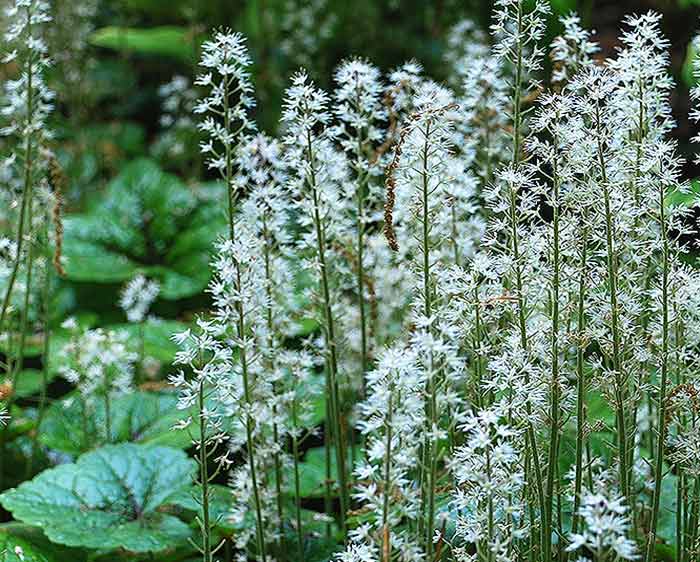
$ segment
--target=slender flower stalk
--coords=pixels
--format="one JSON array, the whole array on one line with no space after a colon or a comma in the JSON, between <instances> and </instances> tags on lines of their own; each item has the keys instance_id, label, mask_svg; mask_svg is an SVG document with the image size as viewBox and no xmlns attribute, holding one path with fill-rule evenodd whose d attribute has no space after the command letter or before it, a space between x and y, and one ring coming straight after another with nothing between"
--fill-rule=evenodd
<instances>
[{"instance_id":1,"label":"slender flower stalk","mask_svg":"<svg viewBox=\"0 0 700 562\"><path fill-rule=\"evenodd\" d=\"M387 182L398 187L401 200L400 214L406 214L404 208L411 208L411 221L407 215L401 229L414 239L413 258L416 272L414 313L419 331L416 335L416 347L425 353L420 356L425 372L425 424L419 482L421 487L421 517L418 528L428 558L433 557L438 467L440 460L438 443L441 423L441 409L444 405L439 403L439 388L445 376L440 363L442 349L438 346L436 287L436 264L442 232L449 232L449 221L439 220L446 202L449 178L447 168L452 146L450 137L452 129L449 113L454 107L450 92L430 83L419 87L413 102L415 111L402 130L399 144L394 148L394 161L389 169Z\"/></svg>"},{"instance_id":2,"label":"slender flower stalk","mask_svg":"<svg viewBox=\"0 0 700 562\"><path fill-rule=\"evenodd\" d=\"M576 323L576 369L577 391L576 414L577 423L576 434L575 473L573 511L571 533L574 534L578 533L581 518L579 513L583 483L584 460L583 456L586 437L586 399L587 387L584 356L587 343L585 330L586 326L586 300L587 282L588 234L587 227L585 223L581 230L580 249L580 257Z\"/></svg>"},{"instance_id":3,"label":"slender flower stalk","mask_svg":"<svg viewBox=\"0 0 700 562\"><path fill-rule=\"evenodd\" d=\"M297 170L298 175L290 180L303 214L302 225L309 229L301 244L314 252L313 263L308 266L318 274L321 293L319 301L321 321L323 328L326 363L326 388L329 410L329 422L326 428L334 443L338 474L340 509L339 519L342 532L346 532L345 520L348 507L348 478L346 462L346 436L342 420L343 412L340 396L338 341L336 331L336 320L331 291L331 264L329 260L329 244L334 235L334 225L329 214L338 200L337 183L347 175L345 163L335 151L332 145L333 133L327 126L330 119L327 94L314 86L303 71L293 76L292 85L286 93L282 122L288 127L285 141L288 151L288 164L290 169Z\"/></svg>"},{"instance_id":4,"label":"slender flower stalk","mask_svg":"<svg viewBox=\"0 0 700 562\"><path fill-rule=\"evenodd\" d=\"M618 445L618 453L620 468L620 484L624 497L629 498L631 494L628 480L629 476L627 467L628 457L628 442L626 425L624 375L622 371L622 345L620 328L618 298L618 257L616 253L615 242L616 235L615 224L611 201L610 185L608 178L605 150L605 140L601 118L601 107L602 97L599 93L595 98L594 121L598 158L598 166L604 205L606 254L608 281L610 285L609 295L611 312L612 352L612 366L615 378L615 399Z\"/></svg>"},{"instance_id":5,"label":"slender flower stalk","mask_svg":"<svg viewBox=\"0 0 700 562\"><path fill-rule=\"evenodd\" d=\"M517 318L520 335L520 344L526 355L530 348L527 326L527 304L525 300L523 261L521 254L519 225L521 220L518 203L518 191L523 189L527 180L522 152L524 132L524 122L523 99L528 93L526 77L541 68L541 52L537 44L543 35L545 26L543 18L549 11L548 5L537 0L532 11L527 13L523 0L500 0L497 4L497 19L492 28L495 34L500 40L496 52L498 56L514 65L514 76L512 80L512 149L509 173L502 175L507 187L510 252L512 256L517 304ZM529 441L530 459L534 473L534 480L531 484L537 495L540 511L544 517L541 536L542 557L548 561L551 557L551 538L546 506L546 495L534 427L528 419L527 437ZM528 418L532 408L528 402ZM525 383L530 384L528 374Z\"/></svg>"},{"instance_id":6,"label":"slender flower stalk","mask_svg":"<svg viewBox=\"0 0 700 562\"><path fill-rule=\"evenodd\" d=\"M14 49L2 58L2 63L17 61L20 66L20 78L6 81L5 87L7 103L0 111L6 126L0 128L0 136L18 137L18 149L6 164L22 164L22 189L18 215L15 258L3 297L0 312L0 331L3 331L14 288L21 263L24 258L23 246L28 237L26 231L31 225L31 210L34 202L35 184L39 175L37 171L41 166L36 161L41 143L52 135L45 127L45 121L52 109L53 93L48 90L43 78L43 73L50 63L47 53L47 47L41 36L42 27L51 21L48 3L41 0L17 0L7 11L6 15L11 23L4 36L5 41Z\"/></svg>"},{"instance_id":7,"label":"slender flower stalk","mask_svg":"<svg viewBox=\"0 0 700 562\"><path fill-rule=\"evenodd\" d=\"M375 190L373 180L381 171L382 160L374 156L376 146L383 136L380 124L385 118L386 112L381 103L382 86L379 77L378 69L362 59L351 59L342 62L334 75L337 86L334 97L337 104L335 112L339 122L336 135L341 147L347 155L354 176L355 226L356 279L360 318L360 358L362 381L364 385L364 373L368 370L371 347L369 337L366 268L366 224L368 220L368 212L372 211L374 206Z\"/></svg>"},{"instance_id":8,"label":"slender flower stalk","mask_svg":"<svg viewBox=\"0 0 700 562\"><path fill-rule=\"evenodd\" d=\"M236 233L236 203L238 192L234 174L234 159L241 134L252 128L246 112L255 105L251 96L252 88L246 68L251 64L242 35L220 30L212 40L203 44L201 66L211 71L197 78L197 85L211 87L211 94L196 105L195 113L209 115L200 125L200 130L210 138L201 144L202 152L209 156L208 166L218 171L225 183L227 191L230 252L234 259L235 271L231 279L234 293L243 295L242 276ZM246 452L251 479L256 517L257 552L262 562L266 562L267 550L263 526L263 518L253 438L254 422L252 417L253 399L251 374L249 368L249 354L245 304L244 299L238 297L233 304L236 312L232 321L236 335L230 340L238 349L243 388L243 406L245 413ZM228 278L230 272L223 270L221 274Z\"/></svg>"},{"instance_id":9,"label":"slender flower stalk","mask_svg":"<svg viewBox=\"0 0 700 562\"><path fill-rule=\"evenodd\" d=\"M656 540L660 509L661 496L664 471L664 456L666 445L667 409L667 389L669 382L669 343L671 335L670 322L670 307L671 248L669 238L669 226L666 214L666 196L669 185L673 185L677 181L675 176L676 172L673 168L673 160L669 163L667 159L673 158L673 145L660 145L658 189L658 210L659 232L661 239L661 300L660 304L661 312L661 347L659 351L659 363L660 379L658 393L658 435L656 441L657 446L654 459L654 487L649 534L647 540L645 560L652 562L655 556Z\"/></svg>"}]
</instances>

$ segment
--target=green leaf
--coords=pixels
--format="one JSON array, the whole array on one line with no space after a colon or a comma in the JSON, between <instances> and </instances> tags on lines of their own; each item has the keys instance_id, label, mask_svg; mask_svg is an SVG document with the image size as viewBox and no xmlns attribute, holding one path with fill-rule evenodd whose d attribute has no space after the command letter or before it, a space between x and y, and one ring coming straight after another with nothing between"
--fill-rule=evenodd
<instances>
[{"instance_id":1,"label":"green leaf","mask_svg":"<svg viewBox=\"0 0 700 562\"><path fill-rule=\"evenodd\" d=\"M81 217L67 217L64 222L65 234L64 250L66 278L75 281L106 283L117 283L126 281L135 276L138 271L138 265L127 257L115 251L110 251L100 244L84 239L92 229L89 222Z\"/></svg>"},{"instance_id":2,"label":"green leaf","mask_svg":"<svg viewBox=\"0 0 700 562\"><path fill-rule=\"evenodd\" d=\"M690 186L685 190L675 189L666 195L665 200L666 207L693 207L700 204L700 180L695 179L690 182Z\"/></svg>"},{"instance_id":3,"label":"green leaf","mask_svg":"<svg viewBox=\"0 0 700 562\"><path fill-rule=\"evenodd\" d=\"M165 447L151 447L132 444L108 445L83 456L75 463L62 465L45 471L32 480L0 495L0 503L20 521L42 527L48 538L57 544L98 549L124 549L135 552L154 552L164 550L185 541L190 535L190 528L178 518L161 512L172 496L191 486L194 462L181 451Z\"/></svg>"},{"instance_id":4,"label":"green leaf","mask_svg":"<svg viewBox=\"0 0 700 562\"><path fill-rule=\"evenodd\" d=\"M177 396L173 393L137 392L116 398L112 401L110 410L111 426L111 443L118 443L131 441L154 445L165 445L178 448L187 448L191 443L191 439L187 430L172 430L175 424L188 416L188 412L177 409ZM104 402L97 400L83 423L83 405L76 392L66 399L52 404L47 410L40 429L40 439L43 444L51 449L74 455L78 455L91 449L95 443L104 440L105 416Z\"/></svg>"},{"instance_id":5,"label":"green leaf","mask_svg":"<svg viewBox=\"0 0 700 562\"><path fill-rule=\"evenodd\" d=\"M27 369L20 372L17 379L17 384L14 390L15 397L24 398L35 394L39 394L44 384L44 375L41 370L31 369ZM47 384L57 377L57 373L54 371L50 371L47 375Z\"/></svg>"},{"instance_id":6,"label":"green leaf","mask_svg":"<svg viewBox=\"0 0 700 562\"><path fill-rule=\"evenodd\" d=\"M110 26L95 31L90 38L90 43L95 46L112 49L121 52L133 52L138 54L154 56L162 56L181 60L186 62L194 60L196 53L195 43L189 30L183 27L175 26L160 26L144 29L114 26Z\"/></svg>"},{"instance_id":7,"label":"green leaf","mask_svg":"<svg viewBox=\"0 0 700 562\"><path fill-rule=\"evenodd\" d=\"M300 493L303 498L316 498L323 497L325 493L326 471L326 452L324 447L312 448L306 451L303 461L299 463L300 485ZM337 482L338 474L335 450L332 446L330 454L331 479ZM293 473L292 471L284 483L285 492L291 496L294 496L295 490ZM346 462L350 466L351 453L351 449L348 449L346 456ZM337 489L332 489L333 494L337 494ZM361 454L358 448L356 454Z\"/></svg>"},{"instance_id":8,"label":"green leaf","mask_svg":"<svg viewBox=\"0 0 700 562\"><path fill-rule=\"evenodd\" d=\"M64 251L66 273L69 280L102 283L123 283L140 272L161 281L161 298L174 300L191 296L201 292L207 285L210 275L209 260L217 237L223 230L225 223L223 215L215 210L220 208L219 199L205 200L175 176L164 173L152 160L140 159L125 166L122 171L109 185L106 193L88 213L65 218Z\"/></svg>"},{"instance_id":9,"label":"green leaf","mask_svg":"<svg viewBox=\"0 0 700 562\"><path fill-rule=\"evenodd\" d=\"M172 334L184 331L188 325L177 321L149 318L142 325L131 323L106 326L105 330L113 330L127 333L129 344L136 352L140 344L141 331L143 328L144 348L145 357L151 357L163 363L172 363L176 353L179 348L171 339Z\"/></svg>"},{"instance_id":10,"label":"green leaf","mask_svg":"<svg viewBox=\"0 0 700 562\"><path fill-rule=\"evenodd\" d=\"M686 51L686 55L682 69L682 78L686 85L690 87L694 86L697 82L694 75L694 62L698 55L694 40L691 40L688 45Z\"/></svg>"},{"instance_id":11,"label":"green leaf","mask_svg":"<svg viewBox=\"0 0 700 562\"><path fill-rule=\"evenodd\" d=\"M40 527L25 524L14 521L12 522L0 524L0 535L5 534L22 540L32 545L33 549L38 549L47 556L50 556L49 560L55 560L55 562L85 562L87 558L87 550L71 548L50 542ZM0 547L0 552L2 551L2 547Z\"/></svg>"}]
</instances>

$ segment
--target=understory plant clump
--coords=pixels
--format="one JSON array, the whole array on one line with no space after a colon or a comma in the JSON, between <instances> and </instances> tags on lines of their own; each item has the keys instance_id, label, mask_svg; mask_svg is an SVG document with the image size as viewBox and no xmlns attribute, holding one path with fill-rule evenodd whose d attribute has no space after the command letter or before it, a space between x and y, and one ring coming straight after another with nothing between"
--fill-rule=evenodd
<instances>
[{"instance_id":1,"label":"understory plant clump","mask_svg":"<svg viewBox=\"0 0 700 562\"><path fill-rule=\"evenodd\" d=\"M18 78L5 83L2 132L14 148L7 163L2 219L16 225L16 237L0 239L1 333L7 384L1 388L0 453L7 459L23 417L16 403L31 336L40 335L43 372L29 450L27 470L57 462L56 439L41 435L76 415L82 439L64 444L63 454L86 453L73 464L48 470L0 496L1 504L26 524L45 525L26 504L28 495L64 473L94 480L79 509L115 512L102 485L128 490L117 522L142 525L155 535L142 543L130 536L125 550L171 559L371 562L700 561L700 271L697 267L694 187L684 179L670 103L674 88L660 14L650 12L624 18L617 52L607 58L574 13L561 19L562 36L545 42L550 6L542 0L496 0L490 34L466 20L451 28L447 42L448 82L439 84L416 60L384 73L369 60L353 57L340 62L328 93L302 68L288 80L277 139L257 128L253 64L244 35L220 28L201 47L200 74L193 81L180 77L162 89L171 132L159 138L159 152L202 165L214 182L187 201L216 201L224 227L211 251L207 305L172 330L156 317L162 285L139 272L121 290L119 305L128 324L104 328L78 316L52 329L52 280L63 272L60 171L46 124L54 96L43 81L50 64L40 29L52 20L41 0L15 0L6 39L18 45L5 59L17 65ZM190 461L176 451L179 483L152 500L130 478L128 455L155 445L189 449ZM77 389L63 404L45 404L50 376L61 375ZM46 523L48 540L73 547L87 546L55 524ZM146 259L154 252L150 230L168 229L150 215L142 233ZM197 234L168 250L174 264ZM40 497L53 510L76 502ZM137 402L162 404L155 415ZM186 152L198 140L199 154Z\"/></svg>"}]
</instances>

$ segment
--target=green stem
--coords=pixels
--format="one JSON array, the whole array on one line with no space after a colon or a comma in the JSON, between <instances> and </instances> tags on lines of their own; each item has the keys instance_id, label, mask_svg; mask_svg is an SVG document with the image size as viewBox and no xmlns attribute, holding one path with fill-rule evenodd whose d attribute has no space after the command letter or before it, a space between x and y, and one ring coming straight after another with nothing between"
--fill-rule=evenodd
<instances>
[{"instance_id":1,"label":"green stem","mask_svg":"<svg viewBox=\"0 0 700 562\"><path fill-rule=\"evenodd\" d=\"M493 491L488 491L487 510L488 541L487 548L487 562L492 562L494 558L494 553L491 546L494 542L495 534L494 507L493 502ZM487 446L485 451L486 461L486 467L487 481L491 483L492 479L491 456L489 446Z\"/></svg>"},{"instance_id":2,"label":"green stem","mask_svg":"<svg viewBox=\"0 0 700 562\"><path fill-rule=\"evenodd\" d=\"M427 518L424 537L427 559L431 561L433 552L433 534L435 514L435 496L437 465L437 446L435 438L432 434L438 423L436 384L432 353L429 359L429 379L426 383L426 408L427 412L426 421L426 436L424 440L424 461L421 468L424 493L422 503L423 515L427 510ZM430 254L431 240L429 194L430 196L428 162L430 148L431 128L428 121L424 133L424 142L422 152L421 224L422 230L422 262L424 313L426 319L430 319L432 315L432 299L431 260ZM427 328L432 332L432 327Z\"/></svg>"},{"instance_id":3,"label":"green stem","mask_svg":"<svg viewBox=\"0 0 700 562\"><path fill-rule=\"evenodd\" d=\"M341 412L339 401L337 347L335 332L335 323L332 308L329 279L326 258L326 252L325 229L322 221L316 173L316 157L312 147L311 132L307 130L307 156L309 163L309 186L312 193L313 206L312 211L317 241L317 256L319 261L325 325L324 331L326 350L328 354L328 385L327 392L330 404L330 414L332 422L332 429L335 440L339 485L339 493L341 506L340 513L340 524L343 537L346 533L346 514L348 506L348 490L347 473L345 463L345 441L340 418Z\"/></svg>"},{"instance_id":4,"label":"green stem","mask_svg":"<svg viewBox=\"0 0 700 562\"><path fill-rule=\"evenodd\" d=\"M699 549L698 541L700 538L700 476L696 476L692 499L690 506L688 522L685 529L689 531L687 537L685 547L686 556L689 562L696 562L695 558L693 554L697 555L698 547Z\"/></svg>"},{"instance_id":5,"label":"green stem","mask_svg":"<svg viewBox=\"0 0 700 562\"><path fill-rule=\"evenodd\" d=\"M654 487L651 520L647 544L646 555L647 562L653 562L660 506L663 471L664 450L666 427L666 395L668 375L669 325L669 290L670 250L667 229L664 198L665 192L663 183L660 183L659 194L660 233L662 238L662 293L661 297L662 317L661 376L657 408L659 420L659 425L655 460Z\"/></svg>"},{"instance_id":6,"label":"green stem","mask_svg":"<svg viewBox=\"0 0 700 562\"><path fill-rule=\"evenodd\" d=\"M357 164L358 182L356 198L357 198L357 220L356 224L357 234L357 254L358 258L357 277L357 286L359 301L360 321L361 343L361 362L362 372L361 381L364 397L365 393L365 379L364 375L368 369L368 344L366 315L365 292L364 253L364 235L365 231L364 218L365 195L366 179L361 176L360 167L360 163L362 156L362 136L358 134L358 160Z\"/></svg>"},{"instance_id":7,"label":"green stem","mask_svg":"<svg viewBox=\"0 0 700 562\"><path fill-rule=\"evenodd\" d=\"M253 438L253 429L254 421L251 416L252 398L248 365L247 351L244 344L239 346L239 357L244 388L244 398L246 410L245 418L246 440L246 451L252 483L253 496L256 514L256 533L258 552L261 558L262 562L266 562L266 547L264 539L263 518L255 462ZM233 149L229 141L225 145L225 155L226 161L225 178L228 196L228 209L229 237L231 242L235 242L235 190L233 174ZM224 80L224 93L223 97L224 111L224 127L227 132L231 133L231 118L229 109L230 85L232 78L226 76ZM245 339L245 313L242 301L238 299L235 308L238 316L236 327L238 340L242 343ZM236 277L235 286L240 295L241 287L241 265L236 259Z\"/></svg>"},{"instance_id":8,"label":"green stem","mask_svg":"<svg viewBox=\"0 0 700 562\"><path fill-rule=\"evenodd\" d=\"M25 235L25 217L29 211L29 226L31 230L31 209L33 197L33 150L32 135L28 132L25 139L25 151L24 174L22 194L17 231L17 244L16 255L7 285L0 313L0 333L3 332L7 313L10 305L11 298L22 257L22 252ZM27 88L26 119L29 124L33 118L34 112L33 56L29 53L26 65L27 79ZM25 41L31 37L32 22L31 13L31 6L27 6L26 10L28 23ZM0 471L0 481L2 476Z\"/></svg>"},{"instance_id":9,"label":"green stem","mask_svg":"<svg viewBox=\"0 0 700 562\"><path fill-rule=\"evenodd\" d=\"M295 497L295 506L296 526L297 542L299 562L305 562L304 551L304 546L301 516L301 496L300 485L299 462L299 451L297 431L297 421L296 398L292 399L292 423L293 427L292 440L292 449L294 460L294 475Z\"/></svg>"},{"instance_id":10,"label":"green stem","mask_svg":"<svg viewBox=\"0 0 700 562\"><path fill-rule=\"evenodd\" d=\"M624 406L625 393L624 388L624 378L621 370L622 366L621 355L621 336L619 326L619 319L617 279L617 258L615 252L615 225L611 207L611 201L607 173L607 169L604 152L599 102L595 109L595 122L597 137L597 149L605 209L606 233L607 266L610 289L610 298L613 345L613 365L615 381L616 420L617 428L620 483L623 496L629 501L630 495L628 480L627 459L628 461L626 425Z\"/></svg>"},{"instance_id":11,"label":"green stem","mask_svg":"<svg viewBox=\"0 0 700 562\"><path fill-rule=\"evenodd\" d=\"M274 372L276 368L275 361L274 338L273 305L273 282L271 258L272 242L267 221L267 213L263 213L262 222L264 245L264 256L266 284L265 282L267 303L266 310L267 341L269 357L267 359L267 366L270 373ZM283 475L279 450L275 450L274 461L277 512L279 528L279 548L281 553L282 545L284 513L283 514L282 481ZM275 400L272 414L274 419L273 426L273 439L275 443L279 443L279 430L277 422L277 401ZM279 395L276 382L273 386L274 396Z\"/></svg>"},{"instance_id":12,"label":"green stem","mask_svg":"<svg viewBox=\"0 0 700 562\"><path fill-rule=\"evenodd\" d=\"M392 488L391 475L392 434L393 430L392 418L393 414L393 388L389 393L386 416L385 414L386 439L384 465L384 482L383 497L382 520L382 542L382 562L390 562L391 556L391 544L389 522L389 500Z\"/></svg>"},{"instance_id":13,"label":"green stem","mask_svg":"<svg viewBox=\"0 0 700 562\"><path fill-rule=\"evenodd\" d=\"M104 399L105 415L105 443L107 444L111 443L112 439L111 422L111 409L110 390L108 381L105 381L105 387L103 401Z\"/></svg>"},{"instance_id":14,"label":"green stem","mask_svg":"<svg viewBox=\"0 0 700 562\"><path fill-rule=\"evenodd\" d=\"M13 405L15 401L18 383L20 374L23 368L26 343L26 337L29 327L29 316L30 296L32 288L32 278L34 262L34 247L31 227L32 223L33 207L31 203L27 209L29 228L29 240L27 256L27 264L24 299L22 305L19 329L19 342L17 350L17 356L12 373L11 388L10 393L6 402L6 408L9 415L11 415ZM2 451L0 456L4 456L4 449L10 427L9 423L3 427ZM0 484L2 484L3 473L0 469Z\"/></svg>"},{"instance_id":15,"label":"green stem","mask_svg":"<svg viewBox=\"0 0 700 562\"><path fill-rule=\"evenodd\" d=\"M518 0L517 5L517 34L515 74L513 94L513 147L512 164L514 169L519 168L521 163L522 107L522 90L524 70L523 63L523 45L521 40L523 32L523 10L522 1ZM522 349L527 353L529 349L526 321L526 309L523 292L523 274L519 247L517 197L514 188L510 186L509 208L512 250L516 279L516 285L519 329ZM527 420L527 439L531 453L531 459L535 474L535 484L540 511L543 515L545 511L545 495L534 428L530 420L532 407L528 401L526 406ZM544 535L544 529L542 529L541 542L544 548L549 541ZM529 386L530 380L529 372L525 372L525 384Z\"/></svg>"},{"instance_id":16,"label":"green stem","mask_svg":"<svg viewBox=\"0 0 700 562\"><path fill-rule=\"evenodd\" d=\"M27 475L27 479L31 476L36 458L41 427L46 410L48 381L50 366L50 344L51 338L50 321L51 305L50 301L51 291L51 276L52 266L49 260L46 260L45 274L43 286L43 328L44 336L43 341L42 372L42 379L35 432L32 439L32 450L28 464ZM49 238L50 213L47 210L45 221L45 241L48 248Z\"/></svg>"},{"instance_id":17,"label":"green stem","mask_svg":"<svg viewBox=\"0 0 700 562\"><path fill-rule=\"evenodd\" d=\"M239 354L244 390L244 398L246 410L245 419L247 457L251 476L253 496L256 514L256 531L258 552L261 558L262 562L266 562L266 547L264 537L262 506L260 498L255 461L255 450L253 440L253 431L254 421L250 412L253 405L246 347L242 344L239 348ZM243 305L240 298L235 305L238 313L237 333L239 341L245 340L245 315ZM241 268L240 263L236 262L236 286L240 293L241 287Z\"/></svg>"},{"instance_id":18,"label":"green stem","mask_svg":"<svg viewBox=\"0 0 700 562\"><path fill-rule=\"evenodd\" d=\"M676 562L683 562L684 555L683 546L683 541L685 534L685 509L685 496L684 491L685 483L685 476L683 471L680 467L678 470L676 497L676 511L675 515L676 529L675 535L676 545Z\"/></svg>"},{"instance_id":19,"label":"green stem","mask_svg":"<svg viewBox=\"0 0 700 562\"><path fill-rule=\"evenodd\" d=\"M577 433L576 442L574 498L572 521L572 534L578 533L580 521L579 511L582 491L583 471L583 456L585 436L586 412L586 390L584 353L586 348L585 331L586 317L585 310L587 263L587 239L588 231L584 225L581 232L581 255L579 279L577 310L577 325L578 335L576 361L577 389Z\"/></svg>"},{"instance_id":20,"label":"green stem","mask_svg":"<svg viewBox=\"0 0 700 562\"><path fill-rule=\"evenodd\" d=\"M206 428L204 385L203 381L200 381L198 391L199 429L200 429L199 444L199 463L201 494L202 518L201 524L202 538L202 545L201 549L203 557L203 562L213 562L212 542L210 534L211 530L209 502L210 493L209 488L208 459Z\"/></svg>"},{"instance_id":21,"label":"green stem","mask_svg":"<svg viewBox=\"0 0 700 562\"><path fill-rule=\"evenodd\" d=\"M553 183L552 203L553 209L553 273L551 287L551 380L550 440L545 499L545 510L543 516L543 534L545 539L543 555L543 559L548 562L551 558L553 517L553 500L555 480L557 469L559 442L560 387L559 374L559 323L560 239L559 178L557 161L559 148L557 136L554 134Z\"/></svg>"}]
</instances>

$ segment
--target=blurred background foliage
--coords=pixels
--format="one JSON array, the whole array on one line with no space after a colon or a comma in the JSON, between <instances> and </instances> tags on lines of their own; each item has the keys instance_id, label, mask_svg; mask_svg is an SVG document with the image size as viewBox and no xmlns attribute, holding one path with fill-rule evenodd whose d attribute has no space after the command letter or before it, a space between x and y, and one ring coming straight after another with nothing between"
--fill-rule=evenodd
<instances>
[{"instance_id":1,"label":"blurred background foliage","mask_svg":"<svg viewBox=\"0 0 700 562\"><path fill-rule=\"evenodd\" d=\"M245 1L215 0L54 0L55 20L52 40L56 63L52 82L59 95L56 129L58 151L71 179L70 204L82 208L90 204L91 194L107 185L124 163L144 154L158 157L165 168L194 180L202 169L196 155L196 138L183 139L191 144L177 159L158 143L163 127L163 97L158 90L176 75L191 81L196 74L199 45L216 27L229 27L246 35L254 62L252 70L258 102L255 116L262 130L275 134L280 113L282 95L291 73L303 65L324 88L332 87L333 70L341 59L353 55L367 58L386 71L410 59L418 60L435 80L447 80L448 68L443 59L450 27L466 17L487 31L493 6L493 0L249 0ZM690 73L687 63L690 42L699 27L700 0L551 0L550 39L561 30L558 17L577 10L585 25L596 30L603 56L613 55L623 15L652 9L664 13L664 29L672 44L672 71L678 83L673 106L679 123L676 133L685 151L691 132L687 120Z\"/></svg>"},{"instance_id":2,"label":"blurred background foliage","mask_svg":"<svg viewBox=\"0 0 700 562\"><path fill-rule=\"evenodd\" d=\"M50 127L56 132L52 148L66 173L66 276L61 280L56 317L86 309L99 313L101 323L122 320L114 304L119 287L138 272L158 278L164 285L157 313L177 319L206 305L208 250L224 220L219 189L202 165L192 107L199 93L193 85L201 43L217 28L230 28L246 35L254 64L251 69L258 104L254 114L260 128L274 135L277 131L283 93L291 74L303 65L322 87L332 89L334 68L345 56L367 57L385 72L412 58L423 64L427 76L447 82L450 68L445 59L450 28L467 18L487 32L493 8L493 0L130 0L51 0L54 19L48 39L54 63L48 81L58 98ZM691 40L700 28L700 0L551 0L548 40L561 32L560 17L576 10L586 26L596 30L602 57L614 55L624 15L653 9L664 14L663 27L671 43L671 66L677 85L672 98L678 126L674 132L687 159L687 178L700 177L691 157L689 111ZM0 68L0 79L17 72L10 64Z\"/></svg>"}]
</instances>

